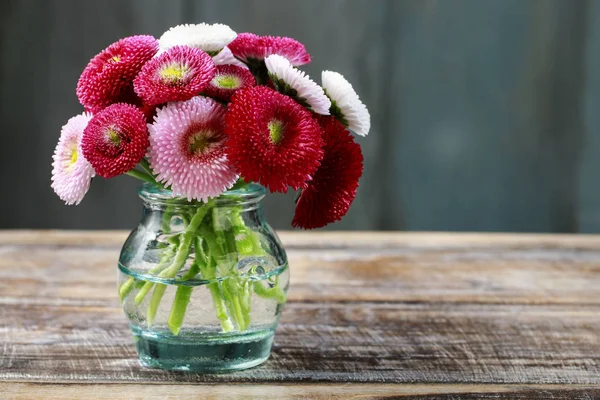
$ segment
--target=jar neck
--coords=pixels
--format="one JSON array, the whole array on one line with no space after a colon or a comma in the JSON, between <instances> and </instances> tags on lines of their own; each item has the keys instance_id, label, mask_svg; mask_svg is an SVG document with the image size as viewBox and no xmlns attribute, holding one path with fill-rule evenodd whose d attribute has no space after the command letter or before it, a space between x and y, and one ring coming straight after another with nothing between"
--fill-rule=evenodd
<instances>
[{"instance_id":1,"label":"jar neck","mask_svg":"<svg viewBox=\"0 0 600 400\"><path fill-rule=\"evenodd\" d=\"M260 201L265 197L266 191L261 185L250 183L234 189L226 191L219 196L206 202L195 200L189 200L184 197L174 196L172 190L163 189L151 184L144 184L139 188L138 193L143 202L146 209L156 210L175 209L194 209L209 204L213 207L224 208L237 208L243 211L250 211L260 209Z\"/></svg>"}]
</instances>

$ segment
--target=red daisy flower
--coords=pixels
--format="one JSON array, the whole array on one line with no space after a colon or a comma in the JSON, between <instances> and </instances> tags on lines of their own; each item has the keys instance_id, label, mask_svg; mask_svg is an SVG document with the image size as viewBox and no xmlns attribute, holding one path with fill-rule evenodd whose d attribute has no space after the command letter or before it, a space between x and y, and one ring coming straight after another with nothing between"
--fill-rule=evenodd
<instances>
[{"instance_id":1,"label":"red daisy flower","mask_svg":"<svg viewBox=\"0 0 600 400\"><path fill-rule=\"evenodd\" d=\"M135 78L134 83L135 92L139 95L146 104L155 105L172 101L182 101L190 99L200 93L214 77L216 69L215 65L210 56L202 50L185 46L175 46L150 61L144 65L139 75Z\"/></svg>"},{"instance_id":2,"label":"red daisy flower","mask_svg":"<svg viewBox=\"0 0 600 400\"><path fill-rule=\"evenodd\" d=\"M80 102L88 111L95 113L114 103L123 102L140 105L140 101L135 94L133 87L133 80L140 71L145 63L151 59L158 50L158 42L154 37L146 35L138 35L124 38L114 43L93 58L84 70L79 79L76 92Z\"/></svg>"},{"instance_id":3,"label":"red daisy flower","mask_svg":"<svg viewBox=\"0 0 600 400\"><path fill-rule=\"evenodd\" d=\"M108 179L129 171L138 163L145 154L149 145L148 132L145 115L139 109L132 105L121 103L110 105L92 118L84 131L81 145L84 156L90 163L98 175Z\"/></svg>"},{"instance_id":4,"label":"red daisy flower","mask_svg":"<svg viewBox=\"0 0 600 400\"><path fill-rule=\"evenodd\" d=\"M297 203L292 225L305 229L319 228L333 222L338 221L346 214L355 197L358 183L363 171L363 157L360 146L354 141L353 137L345 127L333 117L321 117L320 122L324 132L324 157L312 180L302 192Z\"/></svg>"},{"instance_id":5,"label":"red daisy flower","mask_svg":"<svg viewBox=\"0 0 600 400\"><path fill-rule=\"evenodd\" d=\"M292 65L297 66L310 63L311 57L303 44L291 38L287 37L260 36L251 33L241 33L228 46L235 57L247 63L251 63L253 60L260 61L272 54L278 54L288 59Z\"/></svg>"},{"instance_id":6,"label":"red daisy flower","mask_svg":"<svg viewBox=\"0 0 600 400\"><path fill-rule=\"evenodd\" d=\"M238 91L232 98L226 118L226 124L228 136L227 149L229 158L245 180L259 182L274 192L286 192L288 185L296 189L305 187L307 182L315 172L323 155L322 130L310 112L290 98L264 86L257 86Z\"/></svg>"},{"instance_id":7,"label":"red daisy flower","mask_svg":"<svg viewBox=\"0 0 600 400\"><path fill-rule=\"evenodd\" d=\"M157 108L159 108L159 105L151 105L143 103L139 108L141 110L144 115L148 124L152 123L157 112Z\"/></svg>"},{"instance_id":8,"label":"red daisy flower","mask_svg":"<svg viewBox=\"0 0 600 400\"><path fill-rule=\"evenodd\" d=\"M233 94L238 90L255 86L256 82L250 71L241 67L233 65L218 65L216 68L216 73L215 75L209 84L204 90L205 95L216 98L223 101L228 102Z\"/></svg>"}]
</instances>

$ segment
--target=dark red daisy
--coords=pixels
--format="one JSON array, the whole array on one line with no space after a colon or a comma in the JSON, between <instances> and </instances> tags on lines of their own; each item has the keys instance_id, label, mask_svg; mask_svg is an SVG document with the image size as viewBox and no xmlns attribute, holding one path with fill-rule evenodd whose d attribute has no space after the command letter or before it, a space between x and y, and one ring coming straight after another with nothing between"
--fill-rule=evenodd
<instances>
[{"instance_id":1,"label":"dark red daisy","mask_svg":"<svg viewBox=\"0 0 600 400\"><path fill-rule=\"evenodd\" d=\"M228 102L233 94L238 90L255 86L256 82L251 72L244 68L233 65L218 65L216 68L216 73L211 81L204 90L204 94L226 102Z\"/></svg>"},{"instance_id":2,"label":"dark red daisy","mask_svg":"<svg viewBox=\"0 0 600 400\"><path fill-rule=\"evenodd\" d=\"M135 92L141 97L145 104L155 105L173 101L182 101L190 99L200 93L211 81L215 75L216 67L210 56L202 50L185 46L175 46L145 64L139 74L134 81Z\"/></svg>"},{"instance_id":3,"label":"dark red daisy","mask_svg":"<svg viewBox=\"0 0 600 400\"><path fill-rule=\"evenodd\" d=\"M153 121L155 116L156 116L157 110L160 106L161 105L150 105L143 103L139 108L142 112L146 118L146 122L150 125Z\"/></svg>"},{"instance_id":4,"label":"dark red daisy","mask_svg":"<svg viewBox=\"0 0 600 400\"><path fill-rule=\"evenodd\" d=\"M354 141L353 137L345 127L333 117L320 117L320 123L324 131L324 157L312 180L302 192L297 203L292 225L305 229L319 228L333 222L338 221L347 213L355 197L358 183L363 171L363 157L360 146Z\"/></svg>"},{"instance_id":5,"label":"dark red daisy","mask_svg":"<svg viewBox=\"0 0 600 400\"><path fill-rule=\"evenodd\" d=\"M259 182L273 192L286 192L289 185L296 190L305 187L307 182L316 171L323 156L322 129L309 111L290 98L264 86L257 86L238 91L232 98L226 118L226 130L228 135L227 148L228 157L246 181Z\"/></svg>"},{"instance_id":6,"label":"dark red daisy","mask_svg":"<svg viewBox=\"0 0 600 400\"><path fill-rule=\"evenodd\" d=\"M84 131L81 145L84 156L90 163L98 175L107 179L127 172L134 168L145 154L149 145L148 130L145 117L142 111L132 105L122 103L118 103L109 106L95 115L90 121Z\"/></svg>"},{"instance_id":7,"label":"dark red daisy","mask_svg":"<svg viewBox=\"0 0 600 400\"><path fill-rule=\"evenodd\" d=\"M84 70L79 79L76 92L80 102L88 111L95 113L113 103L122 102L140 105L140 101L134 92L133 81L142 68L144 64L152 58L158 50L158 42L154 37L146 35L138 35L124 38L114 43L93 58Z\"/></svg>"},{"instance_id":8,"label":"dark red daisy","mask_svg":"<svg viewBox=\"0 0 600 400\"><path fill-rule=\"evenodd\" d=\"M242 33L237 36L228 46L235 57L247 63L254 61L261 61L270 55L275 54L281 55L289 60L292 65L297 66L310 63L311 58L304 45L292 38L286 37L261 36L250 33Z\"/></svg>"}]
</instances>

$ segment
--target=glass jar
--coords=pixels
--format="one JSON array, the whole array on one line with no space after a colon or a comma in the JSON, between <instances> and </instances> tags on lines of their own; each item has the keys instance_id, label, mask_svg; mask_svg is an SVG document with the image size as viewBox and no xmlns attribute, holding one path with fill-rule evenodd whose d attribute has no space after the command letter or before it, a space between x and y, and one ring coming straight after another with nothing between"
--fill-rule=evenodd
<instances>
[{"instance_id":1,"label":"glass jar","mask_svg":"<svg viewBox=\"0 0 600 400\"><path fill-rule=\"evenodd\" d=\"M146 184L138 192L144 204L141 222L130 234L121 251L118 268L119 293L125 314L129 321L140 360L144 365L166 369L202 371L229 371L247 368L260 364L269 357L274 333L286 300L289 278L287 257L279 239L273 230L264 220L260 202L265 194L264 188L255 184L245 184L226 192L217 198L202 202L172 197L171 192Z\"/></svg>"}]
</instances>

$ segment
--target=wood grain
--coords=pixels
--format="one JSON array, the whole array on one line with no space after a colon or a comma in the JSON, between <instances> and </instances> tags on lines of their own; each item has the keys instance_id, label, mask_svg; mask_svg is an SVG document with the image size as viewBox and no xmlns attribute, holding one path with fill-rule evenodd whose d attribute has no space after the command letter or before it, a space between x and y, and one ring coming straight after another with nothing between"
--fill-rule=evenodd
<instances>
[{"instance_id":1,"label":"wood grain","mask_svg":"<svg viewBox=\"0 0 600 400\"><path fill-rule=\"evenodd\" d=\"M394 301L417 302L524 304L600 304L600 236L469 234L429 234L341 233L333 232L307 233L283 232L281 237L286 247L292 268L292 289L289 296L292 301L356 301L383 302ZM22 301L63 302L73 298L90 304L101 299L114 299L114 275L110 270L116 263L120 247L127 235L123 232L42 232L8 231L0 234L0 296L20 297L28 293L37 293ZM85 273L81 273L82 264L86 266Z\"/></svg>"},{"instance_id":2,"label":"wood grain","mask_svg":"<svg viewBox=\"0 0 600 400\"><path fill-rule=\"evenodd\" d=\"M355 382L349 392L357 398L390 398L420 394L422 399L471 398L597 398L598 392L589 388L600 383L600 236L359 233L281 233L290 257L292 287L270 360L258 368L227 375L206 375L143 369L137 363L132 341L115 293L115 267L119 249L126 235L122 232L49 232L5 231L0 234L0 377L0 390L18 399L44 382L46 398L67 398L81 384L111 382L111 389L125 397L143 383L209 383L226 391L225 382L240 382L252 393L263 393L257 383L271 383L264 393L281 385L325 399L329 392L343 398L343 383ZM428 392L417 388L444 388L441 392ZM555 384L578 384L560 388Z\"/></svg>"},{"instance_id":3,"label":"wood grain","mask_svg":"<svg viewBox=\"0 0 600 400\"><path fill-rule=\"evenodd\" d=\"M29 400L33 398L45 400L81 400L83 392L86 399L134 400L139 399L182 400L199 399L210 400L247 399L272 399L285 400L298 399L329 400L333 399L348 400L357 399L452 400L456 399L537 400L588 400L600 397L600 389L582 385L554 385L550 386L538 385L426 385L418 384L402 385L380 384L284 384L263 385L250 384L228 385L217 384L204 386L196 385L171 385L155 384L151 385L131 384L76 384L15 383L0 388L0 394L6 400Z\"/></svg>"}]
</instances>

